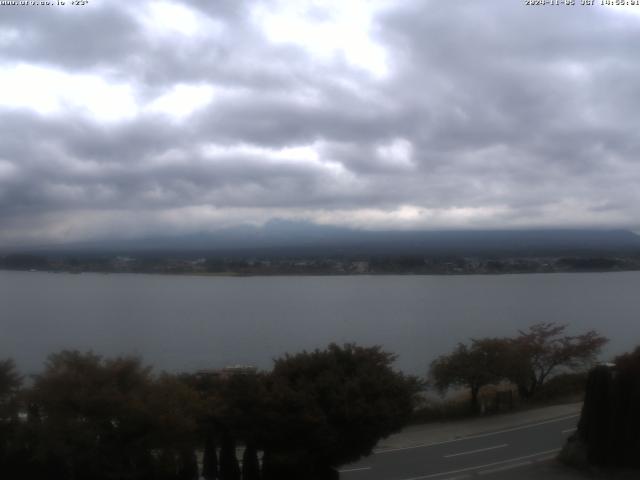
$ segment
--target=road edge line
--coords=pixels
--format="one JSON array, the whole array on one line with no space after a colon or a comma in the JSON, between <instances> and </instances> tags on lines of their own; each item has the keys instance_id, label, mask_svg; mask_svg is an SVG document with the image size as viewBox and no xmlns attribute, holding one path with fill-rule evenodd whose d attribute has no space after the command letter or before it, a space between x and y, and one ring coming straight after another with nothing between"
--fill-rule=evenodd
<instances>
[{"instance_id":1,"label":"road edge line","mask_svg":"<svg viewBox=\"0 0 640 480\"><path fill-rule=\"evenodd\" d=\"M526 424L501 430L471 435L444 441L424 444L420 444L411 446L395 448L374 451L373 454L376 455L395 452L399 451L430 447L434 446L441 445L467 440L486 437L534 427L548 424L579 417L580 413L570 415L556 418L531 424Z\"/></svg>"}]
</instances>

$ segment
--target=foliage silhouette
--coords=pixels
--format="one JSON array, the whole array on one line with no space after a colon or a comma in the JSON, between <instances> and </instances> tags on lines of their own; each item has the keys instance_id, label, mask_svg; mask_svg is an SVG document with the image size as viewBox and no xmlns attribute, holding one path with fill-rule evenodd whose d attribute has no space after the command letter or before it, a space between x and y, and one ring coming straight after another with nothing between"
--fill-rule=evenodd
<instances>
[{"instance_id":1,"label":"foliage silhouette","mask_svg":"<svg viewBox=\"0 0 640 480\"><path fill-rule=\"evenodd\" d=\"M513 346L516 351L511 368L506 374L518 387L521 398L530 398L534 396L539 388L552 376L559 371L571 371L581 369L586 370L594 362L602 347L609 341L594 330L575 336L565 335L567 325L560 325L550 322L534 324L525 331L519 331L520 335L513 340Z\"/></svg>"},{"instance_id":2,"label":"foliage silhouette","mask_svg":"<svg viewBox=\"0 0 640 480\"><path fill-rule=\"evenodd\" d=\"M328 468L354 461L370 453L379 440L400 429L408 420L413 410L420 385L417 379L394 371L392 367L395 356L377 347L365 348L350 344L342 346L331 344L327 349L290 355L277 359L268 381L268 412L270 424L265 443L271 468L280 463L285 463L286 470L297 471L298 475L310 477Z\"/></svg>"},{"instance_id":3,"label":"foliage silhouette","mask_svg":"<svg viewBox=\"0 0 640 480\"><path fill-rule=\"evenodd\" d=\"M469 346L460 343L453 352L447 355L442 355L432 362L430 369L431 380L441 392L452 386L461 386L468 387L470 391L470 409L475 412L480 411L478 397L481 388L485 385L495 383L505 377L512 360L513 352L509 341L505 339L495 338L486 339L473 339Z\"/></svg>"}]
</instances>

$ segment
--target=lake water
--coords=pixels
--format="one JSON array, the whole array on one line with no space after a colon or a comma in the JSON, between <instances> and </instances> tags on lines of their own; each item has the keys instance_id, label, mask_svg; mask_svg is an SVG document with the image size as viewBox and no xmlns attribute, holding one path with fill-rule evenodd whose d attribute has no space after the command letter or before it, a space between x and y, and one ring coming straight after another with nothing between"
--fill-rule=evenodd
<instances>
[{"instance_id":1,"label":"lake water","mask_svg":"<svg viewBox=\"0 0 640 480\"><path fill-rule=\"evenodd\" d=\"M604 354L605 358L640 345L640 272L625 273L446 276L259 277L242 278L113 274L64 274L0 271L0 358L13 357L25 374L39 371L47 354L66 348L91 350L105 355L136 354L157 368L174 371L221 367L232 364L253 364L267 369L275 356L324 346L330 342L356 342L362 345L379 344L398 355L397 366L408 373L425 374L432 359L471 337L510 335L538 321L568 322L573 333L595 329L612 339Z\"/></svg>"}]
</instances>

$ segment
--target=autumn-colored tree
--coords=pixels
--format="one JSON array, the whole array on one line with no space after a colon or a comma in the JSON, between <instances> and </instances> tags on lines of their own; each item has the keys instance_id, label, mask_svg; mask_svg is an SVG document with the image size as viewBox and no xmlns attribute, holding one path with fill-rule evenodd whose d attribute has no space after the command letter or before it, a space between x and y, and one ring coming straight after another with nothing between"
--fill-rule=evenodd
<instances>
[{"instance_id":1,"label":"autumn-colored tree","mask_svg":"<svg viewBox=\"0 0 640 480\"><path fill-rule=\"evenodd\" d=\"M118 478L138 479L197 480L197 467L194 462L195 426L198 405L195 393L171 375L151 376L151 370L135 358L104 359L98 355L73 351L63 351L49 357L44 372L37 377L29 397L32 408L30 416L36 419L37 443L31 463L44 463L52 478L75 480L94 480Z\"/></svg>"},{"instance_id":2,"label":"autumn-colored tree","mask_svg":"<svg viewBox=\"0 0 640 480\"><path fill-rule=\"evenodd\" d=\"M551 376L560 371L586 370L591 366L608 340L593 330L575 336L565 335L567 325L561 325L551 322L544 322L533 325L527 330L519 332L519 336L513 339L512 343L515 353L508 372L509 378L517 385L520 396L525 399L533 397L537 391Z\"/></svg>"},{"instance_id":3,"label":"autumn-colored tree","mask_svg":"<svg viewBox=\"0 0 640 480\"><path fill-rule=\"evenodd\" d=\"M474 412L479 409L478 395L482 386L507 379L517 385L520 396L525 399L531 398L546 381L557 373L585 369L591 365L607 340L593 330L580 335L573 336L565 335L566 325L558 325L554 323L538 323L519 333L516 338L495 338L473 339L468 346L461 343L449 354L441 356L431 363L430 374L431 381L438 389L445 390L451 386L461 386L469 388L471 396L471 407Z\"/></svg>"},{"instance_id":4,"label":"autumn-colored tree","mask_svg":"<svg viewBox=\"0 0 640 480\"><path fill-rule=\"evenodd\" d=\"M144 441L148 438L151 420L145 405L147 390L151 382L150 369L143 366L138 359L124 358L105 360L96 354L64 351L48 357L44 373L36 378L30 397L40 423L38 430L37 458L47 458L47 467L59 472L61 477L75 480L108 478L111 474L126 471L135 478L143 473L137 469L149 469L151 460Z\"/></svg>"},{"instance_id":5,"label":"autumn-colored tree","mask_svg":"<svg viewBox=\"0 0 640 480\"><path fill-rule=\"evenodd\" d=\"M483 386L498 382L506 377L513 354L509 340L501 338L487 338L483 339L472 339L470 345L460 343L452 353L440 356L430 364L430 378L434 385L442 392L452 386L460 386L469 388L470 394L470 407L473 412L479 411L479 403L478 398L480 390Z\"/></svg>"}]
</instances>

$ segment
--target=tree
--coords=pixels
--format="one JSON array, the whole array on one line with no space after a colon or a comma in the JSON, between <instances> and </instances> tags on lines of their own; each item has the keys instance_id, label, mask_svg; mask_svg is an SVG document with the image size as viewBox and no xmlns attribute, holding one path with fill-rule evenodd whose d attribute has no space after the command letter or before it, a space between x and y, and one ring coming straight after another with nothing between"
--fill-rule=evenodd
<instances>
[{"instance_id":1,"label":"tree","mask_svg":"<svg viewBox=\"0 0 640 480\"><path fill-rule=\"evenodd\" d=\"M512 359L512 351L508 340L500 338L487 338L483 339L472 339L470 346L460 343L452 353L440 356L432 362L430 369L430 376L434 384L441 392L452 386L461 386L469 388L470 394L470 409L475 412L479 411L479 403L478 398L480 390L483 386L497 382L505 378L507 369Z\"/></svg>"},{"instance_id":2,"label":"tree","mask_svg":"<svg viewBox=\"0 0 640 480\"><path fill-rule=\"evenodd\" d=\"M14 461L12 459L18 452L17 430L19 425L18 418L18 396L22 383L22 379L16 370L15 364L11 359L0 361L0 466L3 466L4 474L12 475L7 470L8 466Z\"/></svg>"},{"instance_id":3,"label":"tree","mask_svg":"<svg viewBox=\"0 0 640 480\"><path fill-rule=\"evenodd\" d=\"M223 382L218 376L202 372L198 373L183 373L178 376L179 380L192 392L197 396L199 406L198 415L196 422L198 443L203 447L202 469L201 476L206 480L215 480L219 478L219 460L217 450L219 444L221 428L220 415L223 403L223 397L221 393Z\"/></svg>"},{"instance_id":4,"label":"tree","mask_svg":"<svg viewBox=\"0 0 640 480\"><path fill-rule=\"evenodd\" d=\"M242 480L260 480L260 469L259 462L257 454L257 450L253 444L250 443L246 445L245 450L243 454L242 471Z\"/></svg>"},{"instance_id":5,"label":"tree","mask_svg":"<svg viewBox=\"0 0 640 480\"><path fill-rule=\"evenodd\" d=\"M266 410L268 428L264 429L261 436L256 436L265 450L265 477L292 478L325 478L331 469L369 454L378 441L403 427L413 410L420 385L416 379L394 371L392 367L395 356L376 347L364 348L349 343L342 347L332 343L327 349L284 356L276 361L268 381L268 404Z\"/></svg>"},{"instance_id":6,"label":"tree","mask_svg":"<svg viewBox=\"0 0 640 480\"><path fill-rule=\"evenodd\" d=\"M49 357L44 373L37 377L29 398L34 411L29 415L37 420L37 446L33 461L42 458L51 478L63 478L73 480L96 480L122 478L139 480L153 478L172 480L196 480L198 466L194 463L195 425L199 406L195 392L171 375L151 376L151 368L144 366L138 358L105 359L92 353L64 351Z\"/></svg>"},{"instance_id":7,"label":"tree","mask_svg":"<svg viewBox=\"0 0 640 480\"><path fill-rule=\"evenodd\" d=\"M218 477L218 464L216 448L215 437L213 433L207 432L205 435L205 439L203 457L202 477L206 480L216 480Z\"/></svg>"},{"instance_id":8,"label":"tree","mask_svg":"<svg viewBox=\"0 0 640 480\"><path fill-rule=\"evenodd\" d=\"M527 331L520 331L516 338L495 338L473 339L470 345L459 344L453 352L439 357L431 364L430 375L433 382L441 390L456 385L468 387L471 394L471 409L478 411L478 395L482 386L507 379L517 385L520 396L525 399L531 398L548 379L559 372L577 370L587 368L594 360L607 340L593 330L581 335L573 336L563 335L568 326L552 323L539 323L531 326Z\"/></svg>"},{"instance_id":9,"label":"tree","mask_svg":"<svg viewBox=\"0 0 640 480\"><path fill-rule=\"evenodd\" d=\"M236 455L236 443L233 437L227 431L222 435L222 440L220 456L220 467L219 474L221 480L240 480L241 472L240 474L240 469Z\"/></svg>"},{"instance_id":10,"label":"tree","mask_svg":"<svg viewBox=\"0 0 640 480\"><path fill-rule=\"evenodd\" d=\"M113 360L105 360L92 353L82 353L74 351L64 351L49 357L43 374L36 378L30 397L39 419L37 457L47 459L47 467L61 472L60 477L74 479L102 479L125 472L135 478L143 473L137 469L149 467L148 433L152 419L147 410L145 400L151 380L149 368L143 366L139 360L134 358L121 358Z\"/></svg>"},{"instance_id":11,"label":"tree","mask_svg":"<svg viewBox=\"0 0 640 480\"><path fill-rule=\"evenodd\" d=\"M10 359L7 359L0 361L0 401L4 403L9 398L15 395L19 389L22 383L22 377L17 373L14 361Z\"/></svg>"},{"instance_id":12,"label":"tree","mask_svg":"<svg viewBox=\"0 0 640 480\"><path fill-rule=\"evenodd\" d=\"M0 361L0 426L14 422L18 413L17 406L17 398L22 382L22 378L16 371L15 364L11 359ZM1 442L0 447L1 450Z\"/></svg>"},{"instance_id":13,"label":"tree","mask_svg":"<svg viewBox=\"0 0 640 480\"><path fill-rule=\"evenodd\" d=\"M591 369L588 376L583 406L576 433L569 438L561 454L561 460L584 468L584 460L599 467L608 467L637 469L640 465L640 412L638 408L640 404L640 346L632 352L617 357L613 364L599 365Z\"/></svg>"},{"instance_id":14,"label":"tree","mask_svg":"<svg viewBox=\"0 0 640 480\"><path fill-rule=\"evenodd\" d=\"M173 459L168 465L176 465L176 476L178 480L197 480L198 476L197 462L195 452L198 441L197 435L198 423L203 408L197 393L176 376L164 373L151 383L144 401L149 418L149 428L146 440L152 451L163 451L166 457Z\"/></svg>"},{"instance_id":15,"label":"tree","mask_svg":"<svg viewBox=\"0 0 640 480\"><path fill-rule=\"evenodd\" d=\"M518 387L521 398L531 398L544 383L554 374L561 370L571 370L586 369L593 363L608 339L600 335L594 330L575 336L564 335L567 325L559 325L551 322L533 324L527 331L520 331L518 336L512 342L515 353L508 372L509 377Z\"/></svg>"},{"instance_id":16,"label":"tree","mask_svg":"<svg viewBox=\"0 0 640 480\"><path fill-rule=\"evenodd\" d=\"M199 422L200 436L205 446L203 462L203 476L208 479L220 478L225 479L239 479L240 471L235 451L236 442L246 445L245 453L248 457L243 461L242 478L253 478L251 469L255 466L258 471L256 446L259 438L263 438L267 429L265 412L267 391L265 385L265 375L261 373L220 375L202 373L194 375L181 375L182 380L199 394L204 408ZM216 455L216 446L218 442L221 446L219 461Z\"/></svg>"},{"instance_id":17,"label":"tree","mask_svg":"<svg viewBox=\"0 0 640 480\"><path fill-rule=\"evenodd\" d=\"M189 447L184 447L180 452L180 458L178 478L177 480L199 480L198 470L198 466L197 457L194 449Z\"/></svg>"}]
</instances>

